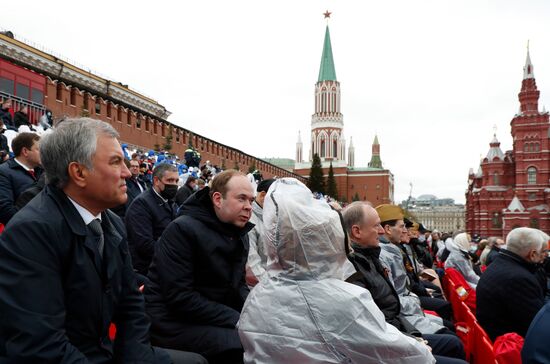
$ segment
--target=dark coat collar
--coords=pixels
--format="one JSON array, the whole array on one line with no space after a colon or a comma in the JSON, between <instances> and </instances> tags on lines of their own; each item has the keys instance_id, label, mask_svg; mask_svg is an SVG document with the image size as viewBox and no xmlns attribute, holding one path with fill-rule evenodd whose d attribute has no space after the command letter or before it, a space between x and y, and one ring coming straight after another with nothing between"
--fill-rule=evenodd
<instances>
[{"instance_id":1,"label":"dark coat collar","mask_svg":"<svg viewBox=\"0 0 550 364\"><path fill-rule=\"evenodd\" d=\"M98 252L96 239L88 233L88 230L80 214L64 192L60 189L51 185L47 185L43 192L48 196L53 199L58 206L61 213L73 233L84 238L84 245L87 249L99 275L103 277L101 259ZM106 266L107 279L110 279L116 270L115 261L107 257L119 246L123 239L123 237L115 226L115 219L119 218L109 210L104 210L101 215L105 246L104 255Z\"/></svg>"},{"instance_id":2,"label":"dark coat collar","mask_svg":"<svg viewBox=\"0 0 550 364\"><path fill-rule=\"evenodd\" d=\"M527 261L520 256L508 250L502 249L500 249L499 253L499 257L501 257L509 261L512 261L523 267L529 271L529 272L534 273L537 271L538 267L539 266L535 264Z\"/></svg>"},{"instance_id":3,"label":"dark coat collar","mask_svg":"<svg viewBox=\"0 0 550 364\"><path fill-rule=\"evenodd\" d=\"M77 235L84 236L88 234L87 228L82 218L65 193L60 189L51 185L45 185L44 193L52 198L57 204L61 213L67 222L72 232ZM113 222L114 214L108 210L102 211L102 225L105 235L112 234L117 238L122 238L117 229L114 227Z\"/></svg>"},{"instance_id":4,"label":"dark coat collar","mask_svg":"<svg viewBox=\"0 0 550 364\"><path fill-rule=\"evenodd\" d=\"M381 250L381 246L375 247L365 247L360 245L355 242L352 242L352 246L354 251L367 257L374 257L378 259L380 255Z\"/></svg>"}]
</instances>

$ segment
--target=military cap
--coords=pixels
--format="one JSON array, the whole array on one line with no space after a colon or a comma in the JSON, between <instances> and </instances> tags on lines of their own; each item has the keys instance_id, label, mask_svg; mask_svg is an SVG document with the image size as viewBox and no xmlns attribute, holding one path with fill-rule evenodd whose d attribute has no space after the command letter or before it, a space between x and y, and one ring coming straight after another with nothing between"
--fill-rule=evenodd
<instances>
[{"instance_id":1,"label":"military cap","mask_svg":"<svg viewBox=\"0 0 550 364\"><path fill-rule=\"evenodd\" d=\"M375 208L380 218L381 222L384 222L394 220L403 220L404 218L404 214L402 208L396 205L387 204L383 204L381 205L380 205Z\"/></svg>"},{"instance_id":2,"label":"military cap","mask_svg":"<svg viewBox=\"0 0 550 364\"><path fill-rule=\"evenodd\" d=\"M419 232L422 233L422 234L427 232L430 233L431 231L425 227L424 227L422 223L420 223L419 226Z\"/></svg>"}]
</instances>

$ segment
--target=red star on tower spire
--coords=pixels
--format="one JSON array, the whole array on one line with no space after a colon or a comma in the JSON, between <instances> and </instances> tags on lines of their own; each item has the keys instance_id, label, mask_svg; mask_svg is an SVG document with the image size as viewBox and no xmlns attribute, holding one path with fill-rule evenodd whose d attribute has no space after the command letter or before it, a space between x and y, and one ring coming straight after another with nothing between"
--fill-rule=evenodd
<instances>
[{"instance_id":1,"label":"red star on tower spire","mask_svg":"<svg viewBox=\"0 0 550 364\"><path fill-rule=\"evenodd\" d=\"M330 16L332 13L327 10L325 11L327 12L323 13L325 19L330 18Z\"/></svg>"}]
</instances>

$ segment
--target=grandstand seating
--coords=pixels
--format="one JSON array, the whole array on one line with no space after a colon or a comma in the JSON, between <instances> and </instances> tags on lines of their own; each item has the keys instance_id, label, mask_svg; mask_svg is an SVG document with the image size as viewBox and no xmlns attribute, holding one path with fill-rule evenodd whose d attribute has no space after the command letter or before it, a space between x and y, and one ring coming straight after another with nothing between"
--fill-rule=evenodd
<instances>
[{"instance_id":1,"label":"grandstand seating","mask_svg":"<svg viewBox=\"0 0 550 364\"><path fill-rule=\"evenodd\" d=\"M474 310L466 304L467 298L463 300L459 296L456 289L464 284L464 279L458 271L454 270L451 274L447 274L448 269L446 269L446 273L443 279L443 287L446 294L452 305L454 318L457 328L457 334L463 342L467 361L472 364L499 364L496 358L493 344L485 331L479 324L475 316L475 305ZM520 356L507 355L507 358L513 357L514 358ZM521 360L517 360L514 364L521 364ZM471 290L474 292L474 303L475 301L475 290Z\"/></svg>"}]
</instances>

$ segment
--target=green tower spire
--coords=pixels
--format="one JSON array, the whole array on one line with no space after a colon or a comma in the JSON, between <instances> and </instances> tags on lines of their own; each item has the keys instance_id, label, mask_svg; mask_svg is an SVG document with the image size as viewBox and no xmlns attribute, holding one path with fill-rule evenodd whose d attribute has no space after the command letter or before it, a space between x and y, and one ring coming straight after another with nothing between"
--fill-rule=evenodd
<instances>
[{"instance_id":1,"label":"green tower spire","mask_svg":"<svg viewBox=\"0 0 550 364\"><path fill-rule=\"evenodd\" d=\"M368 167L381 169L383 168L382 163L380 156L380 146L377 135L376 134L372 145L372 155L371 160L368 164Z\"/></svg>"},{"instance_id":2,"label":"green tower spire","mask_svg":"<svg viewBox=\"0 0 550 364\"><path fill-rule=\"evenodd\" d=\"M320 68L318 82L329 80L336 81L336 76L331 44L329 28L327 24L326 29L323 50Z\"/></svg>"}]
</instances>

